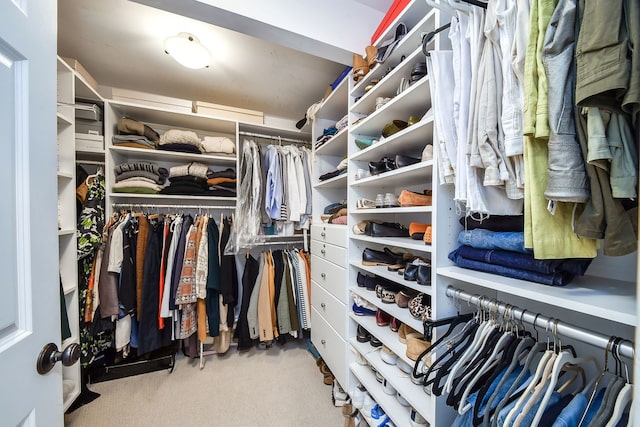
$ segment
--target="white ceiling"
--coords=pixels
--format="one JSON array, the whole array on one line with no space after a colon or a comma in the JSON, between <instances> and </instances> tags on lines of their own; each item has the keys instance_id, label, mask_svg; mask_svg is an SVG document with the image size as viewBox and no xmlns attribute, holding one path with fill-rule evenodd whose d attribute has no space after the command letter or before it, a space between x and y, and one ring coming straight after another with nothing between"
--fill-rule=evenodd
<instances>
[{"instance_id":1,"label":"white ceiling","mask_svg":"<svg viewBox=\"0 0 640 427\"><path fill-rule=\"evenodd\" d=\"M125 88L179 98L204 101L261 111L268 115L293 119L301 118L310 105L321 99L327 86L334 80L351 60L338 62L303 52L316 50L326 58L350 58L350 50L331 42L313 40L290 29L276 34L273 24L262 29L261 39L212 24L215 20L211 16L226 17L219 13L209 13L205 19L207 23L127 0L58 0L58 50L60 55L77 58L101 86ZM163 51L162 41L167 37L185 31L195 34L212 52L214 58L211 68L200 70L189 70L179 65ZM364 46L393 0L341 0L345 13L360 13L369 17L369 22L358 38ZM237 20L218 23L251 34L260 23L254 18L244 30ZM299 27L318 25L313 20L314 14L310 12L308 24L296 22ZM182 0L171 2L175 7L165 9L176 10L189 2ZM163 1L140 0L160 8ZM190 0L192 4L202 6L203 0ZM266 16L259 21L268 21L272 17ZM344 28L344 34L349 34L350 28ZM278 16L279 11L273 9L274 16Z\"/></svg>"}]
</instances>

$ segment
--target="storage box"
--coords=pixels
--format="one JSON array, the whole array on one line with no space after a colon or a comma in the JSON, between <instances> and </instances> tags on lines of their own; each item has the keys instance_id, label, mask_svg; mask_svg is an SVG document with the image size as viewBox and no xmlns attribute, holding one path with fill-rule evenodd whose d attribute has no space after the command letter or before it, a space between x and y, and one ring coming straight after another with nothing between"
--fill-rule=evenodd
<instances>
[{"instance_id":1,"label":"storage box","mask_svg":"<svg viewBox=\"0 0 640 427\"><path fill-rule=\"evenodd\" d=\"M111 91L111 99L118 101L128 102L140 105L149 106L182 113L192 113L192 101L141 92L126 89L112 88Z\"/></svg>"},{"instance_id":2,"label":"storage box","mask_svg":"<svg viewBox=\"0 0 640 427\"><path fill-rule=\"evenodd\" d=\"M89 152L104 152L104 136L101 135L83 134L76 133L75 137L75 141L76 151Z\"/></svg>"},{"instance_id":3,"label":"storage box","mask_svg":"<svg viewBox=\"0 0 640 427\"><path fill-rule=\"evenodd\" d=\"M76 119L75 126L75 134L85 134L96 135L100 136L103 135L103 123L100 119L99 121L93 120Z\"/></svg>"},{"instance_id":4,"label":"storage box","mask_svg":"<svg viewBox=\"0 0 640 427\"><path fill-rule=\"evenodd\" d=\"M102 121L103 115L101 107L96 104L80 103L77 102L75 108L75 115L76 119L80 119L96 121Z\"/></svg>"},{"instance_id":5,"label":"storage box","mask_svg":"<svg viewBox=\"0 0 640 427\"><path fill-rule=\"evenodd\" d=\"M263 112L216 104L209 103L201 101L193 101L193 112L200 114L214 117L224 119L234 120L249 123L264 124L264 116Z\"/></svg>"},{"instance_id":6,"label":"storage box","mask_svg":"<svg viewBox=\"0 0 640 427\"><path fill-rule=\"evenodd\" d=\"M83 77L87 84L97 91L98 89L98 83L80 63L77 59L65 57L61 57L70 67L76 71Z\"/></svg>"}]
</instances>

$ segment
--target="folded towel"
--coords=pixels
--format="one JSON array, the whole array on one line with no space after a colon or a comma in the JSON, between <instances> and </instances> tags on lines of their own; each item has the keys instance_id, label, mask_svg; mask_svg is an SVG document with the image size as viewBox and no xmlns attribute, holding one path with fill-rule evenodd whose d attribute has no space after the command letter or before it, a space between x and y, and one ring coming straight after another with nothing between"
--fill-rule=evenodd
<instances>
[{"instance_id":1,"label":"folded towel","mask_svg":"<svg viewBox=\"0 0 640 427\"><path fill-rule=\"evenodd\" d=\"M159 144L161 145L171 143L175 143L190 144L199 147L201 142L196 133L192 131L175 129L172 129L165 132L160 138Z\"/></svg>"},{"instance_id":2,"label":"folded towel","mask_svg":"<svg viewBox=\"0 0 640 427\"><path fill-rule=\"evenodd\" d=\"M230 138L224 137L219 137L205 136L201 144L201 148L202 152L211 153L216 153L231 154L235 153L235 144Z\"/></svg>"}]
</instances>

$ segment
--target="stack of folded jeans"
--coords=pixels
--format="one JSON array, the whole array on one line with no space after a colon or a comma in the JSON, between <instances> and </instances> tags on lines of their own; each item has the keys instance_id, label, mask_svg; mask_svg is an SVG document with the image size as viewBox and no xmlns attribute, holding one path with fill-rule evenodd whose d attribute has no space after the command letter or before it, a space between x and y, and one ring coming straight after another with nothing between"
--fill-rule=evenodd
<instances>
[{"instance_id":1,"label":"stack of folded jeans","mask_svg":"<svg viewBox=\"0 0 640 427\"><path fill-rule=\"evenodd\" d=\"M555 286L564 286L571 282L575 277L584 275L592 259L551 259L545 260L535 259L531 250L524 247L524 232L495 231L479 228L474 229L460 232L457 242L461 245L448 255L449 259L461 267L496 274L503 276Z\"/></svg>"}]
</instances>

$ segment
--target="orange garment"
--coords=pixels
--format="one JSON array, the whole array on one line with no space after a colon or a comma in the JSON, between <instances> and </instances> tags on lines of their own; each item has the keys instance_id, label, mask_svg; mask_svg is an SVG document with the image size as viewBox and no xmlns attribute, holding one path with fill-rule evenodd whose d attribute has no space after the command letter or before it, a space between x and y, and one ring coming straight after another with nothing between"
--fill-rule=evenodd
<instances>
[{"instance_id":1,"label":"orange garment","mask_svg":"<svg viewBox=\"0 0 640 427\"><path fill-rule=\"evenodd\" d=\"M94 294L95 275L97 256L93 260L90 275L88 280L87 291L84 310L84 319L85 323L91 323L93 319L93 312L92 310Z\"/></svg>"},{"instance_id":2,"label":"orange garment","mask_svg":"<svg viewBox=\"0 0 640 427\"><path fill-rule=\"evenodd\" d=\"M301 256L305 263L306 271L308 296L309 302L309 306L311 306L311 268L310 263L309 254L304 251L305 250L300 250L299 252Z\"/></svg>"},{"instance_id":3,"label":"orange garment","mask_svg":"<svg viewBox=\"0 0 640 427\"><path fill-rule=\"evenodd\" d=\"M209 186L218 185L224 183L237 183L237 179L233 178L230 178L220 177L218 178L211 178L207 180L208 187Z\"/></svg>"},{"instance_id":4,"label":"orange garment","mask_svg":"<svg viewBox=\"0 0 640 427\"><path fill-rule=\"evenodd\" d=\"M197 301L197 334L199 342L204 342L207 337L207 325L206 306L205 299L199 298Z\"/></svg>"},{"instance_id":5,"label":"orange garment","mask_svg":"<svg viewBox=\"0 0 640 427\"><path fill-rule=\"evenodd\" d=\"M261 277L261 280L258 297L258 321L259 337L260 341L265 342L273 340L273 330L271 314L271 303L269 279L270 273L269 263L273 263L269 253L264 253L265 260Z\"/></svg>"},{"instance_id":6,"label":"orange garment","mask_svg":"<svg viewBox=\"0 0 640 427\"><path fill-rule=\"evenodd\" d=\"M144 262L146 252L149 229L149 222L147 217L140 213L135 213L134 216L138 218L138 232L136 250L136 314L138 322L142 317L142 297Z\"/></svg>"}]
</instances>

